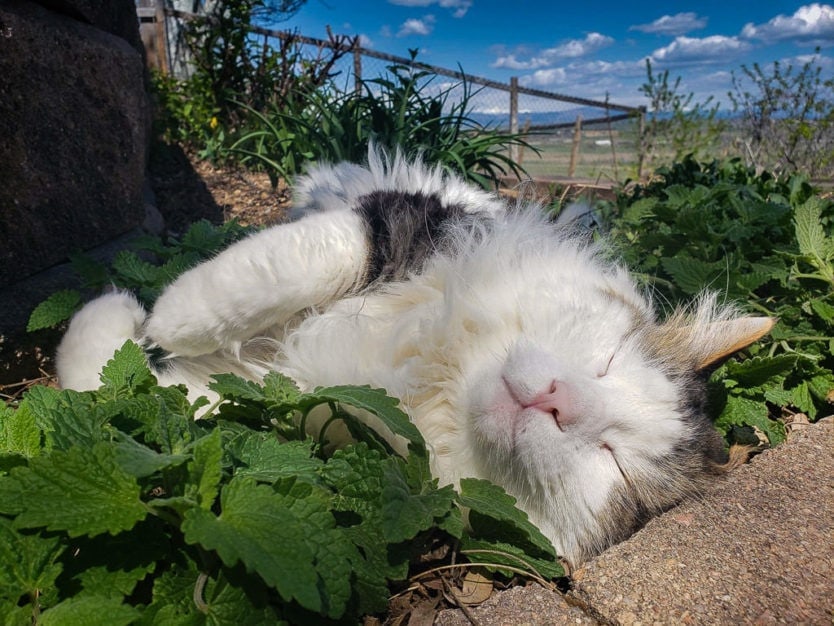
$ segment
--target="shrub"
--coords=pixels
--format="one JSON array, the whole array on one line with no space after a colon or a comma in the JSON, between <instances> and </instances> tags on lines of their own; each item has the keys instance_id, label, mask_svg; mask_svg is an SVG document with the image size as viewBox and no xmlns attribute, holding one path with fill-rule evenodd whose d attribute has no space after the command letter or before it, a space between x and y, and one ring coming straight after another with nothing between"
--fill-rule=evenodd
<instances>
[{"instance_id":1,"label":"shrub","mask_svg":"<svg viewBox=\"0 0 834 626\"><path fill-rule=\"evenodd\" d=\"M757 427L775 444L783 439L782 411L806 413L812 420L830 410L834 385L834 201L817 196L806 180L798 175L780 178L757 172L737 159L702 163L690 158L658 171L656 180L621 193L613 207L609 207L611 235L630 266L642 275L661 300L675 306L707 289L716 290L755 313L770 315L779 320L771 334L748 351L748 356L731 361L717 370L712 379L718 426L733 438L746 436L745 427Z\"/></svg>"},{"instance_id":2,"label":"shrub","mask_svg":"<svg viewBox=\"0 0 834 626\"><path fill-rule=\"evenodd\" d=\"M799 69L791 65L785 67L776 61L769 72L756 63L750 67L742 66L740 75L733 73L733 90L728 94L733 104L735 112L741 115L743 157L747 163L761 170L766 168L788 174L802 172L811 177L834 176L834 78L823 79L818 47L816 56L804 63Z\"/></svg>"},{"instance_id":3,"label":"shrub","mask_svg":"<svg viewBox=\"0 0 834 626\"><path fill-rule=\"evenodd\" d=\"M467 81L434 89L435 73L412 66L392 65L387 76L362 82L362 92L343 92L330 88L308 93L303 100L303 106L296 109L277 104L263 112L249 108L254 127L239 138L232 147L245 163L262 165L270 174L274 185L280 177L290 179L301 171L303 164L311 160L360 162L366 158L370 143L392 150L399 148L408 156L422 155L423 159L486 187L496 184L501 175L510 172L519 176L524 170L509 158L508 149L511 145L528 145L520 135L504 134L484 127L468 116L472 90Z\"/></svg>"}]
</instances>

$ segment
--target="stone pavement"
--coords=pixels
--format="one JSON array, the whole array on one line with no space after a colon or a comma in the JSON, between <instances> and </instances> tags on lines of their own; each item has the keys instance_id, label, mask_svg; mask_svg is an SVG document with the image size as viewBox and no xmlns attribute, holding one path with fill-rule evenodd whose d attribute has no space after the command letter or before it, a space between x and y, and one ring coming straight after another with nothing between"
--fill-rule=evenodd
<instances>
[{"instance_id":1,"label":"stone pavement","mask_svg":"<svg viewBox=\"0 0 834 626\"><path fill-rule=\"evenodd\" d=\"M834 416L794 431L787 442L754 458L752 462L734 471L700 501L688 502L654 520L625 543L617 545L573 573L573 589L564 597L535 585L495 594L486 602L469 610L481 626L508 626L566 624L793 624L834 625ZM471 623L458 609L440 612L435 623L442 626L462 625Z\"/></svg>"}]
</instances>

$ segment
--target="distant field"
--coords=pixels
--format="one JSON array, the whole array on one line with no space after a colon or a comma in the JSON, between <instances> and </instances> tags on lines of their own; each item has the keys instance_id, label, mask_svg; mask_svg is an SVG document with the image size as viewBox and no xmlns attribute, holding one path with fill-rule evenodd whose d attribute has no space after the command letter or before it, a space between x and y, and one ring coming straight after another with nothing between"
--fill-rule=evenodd
<instances>
[{"instance_id":1,"label":"distant field","mask_svg":"<svg viewBox=\"0 0 834 626\"><path fill-rule=\"evenodd\" d=\"M601 125L582 129L573 178L602 182L620 182L637 177L639 157L638 126L636 122L628 121L614 124L611 129ZM543 133L530 133L527 141L540 152L527 149L522 151L521 160L525 169L533 178L561 178L569 176L574 132L572 128ZM649 174L661 163L671 162L674 156L672 149L664 150L662 146L656 146L652 161L644 164L643 175ZM732 155L734 132L728 128L715 151L714 158L721 158Z\"/></svg>"}]
</instances>

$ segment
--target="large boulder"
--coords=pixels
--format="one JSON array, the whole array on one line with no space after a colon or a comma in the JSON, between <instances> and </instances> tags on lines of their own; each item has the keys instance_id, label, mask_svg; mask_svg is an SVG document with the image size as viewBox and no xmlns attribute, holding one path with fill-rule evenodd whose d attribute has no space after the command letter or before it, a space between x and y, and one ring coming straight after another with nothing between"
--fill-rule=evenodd
<instances>
[{"instance_id":1,"label":"large boulder","mask_svg":"<svg viewBox=\"0 0 834 626\"><path fill-rule=\"evenodd\" d=\"M62 261L73 251L92 248L140 225L146 215L142 195L150 122L150 110L133 0L58 0L40 3L12 1L0 3L0 138L0 264L0 288Z\"/></svg>"}]
</instances>

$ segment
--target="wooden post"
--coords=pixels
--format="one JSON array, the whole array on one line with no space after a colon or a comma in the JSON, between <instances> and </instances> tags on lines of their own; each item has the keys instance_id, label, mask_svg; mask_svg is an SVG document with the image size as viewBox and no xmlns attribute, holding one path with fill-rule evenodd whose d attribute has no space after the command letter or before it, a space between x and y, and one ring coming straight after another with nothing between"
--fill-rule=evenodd
<instances>
[{"instance_id":1,"label":"wooden post","mask_svg":"<svg viewBox=\"0 0 834 626\"><path fill-rule=\"evenodd\" d=\"M158 68L163 75L169 75L170 71L170 66L168 56L169 51L168 46L166 30L166 17L164 11L164 0L157 0L155 4L156 9L154 26L155 30L155 42L154 46L157 58Z\"/></svg>"},{"instance_id":2,"label":"wooden post","mask_svg":"<svg viewBox=\"0 0 834 626\"><path fill-rule=\"evenodd\" d=\"M571 155L568 172L568 177L573 177L575 173L580 147L581 139L582 115L578 115L575 122L573 140L572 144Z\"/></svg>"},{"instance_id":3,"label":"wooden post","mask_svg":"<svg viewBox=\"0 0 834 626\"><path fill-rule=\"evenodd\" d=\"M518 146L518 153L516 162L520 167L523 163L524 157L524 151L525 145L520 145L522 146ZM522 131L522 135L526 136L529 132L531 125L531 119L528 117L525 123L524 127Z\"/></svg>"},{"instance_id":4,"label":"wooden post","mask_svg":"<svg viewBox=\"0 0 834 626\"><path fill-rule=\"evenodd\" d=\"M362 61L361 46L355 44L353 48L353 57L355 88L356 95L361 95L362 89Z\"/></svg>"},{"instance_id":5,"label":"wooden post","mask_svg":"<svg viewBox=\"0 0 834 626\"><path fill-rule=\"evenodd\" d=\"M613 165L614 173L614 179L619 181L617 152L614 133L611 122L610 117L610 111L607 110L606 112L609 117L607 124L608 128L608 132L609 140L611 148Z\"/></svg>"},{"instance_id":6,"label":"wooden post","mask_svg":"<svg viewBox=\"0 0 834 626\"><path fill-rule=\"evenodd\" d=\"M514 76L510 80L510 134L518 134L518 77ZM516 145L512 144L510 147L510 159L514 162L516 162L518 158L518 149Z\"/></svg>"}]
</instances>

